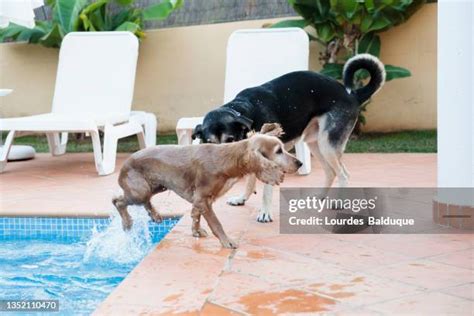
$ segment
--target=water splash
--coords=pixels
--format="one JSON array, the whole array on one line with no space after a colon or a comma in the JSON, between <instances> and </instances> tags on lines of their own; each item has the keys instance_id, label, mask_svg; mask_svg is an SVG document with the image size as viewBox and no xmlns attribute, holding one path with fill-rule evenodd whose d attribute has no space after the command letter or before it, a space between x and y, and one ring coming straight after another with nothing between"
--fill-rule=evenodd
<instances>
[{"instance_id":1,"label":"water splash","mask_svg":"<svg viewBox=\"0 0 474 316\"><path fill-rule=\"evenodd\" d=\"M140 206L129 206L128 210L133 220L133 225L130 231L125 232L122 228L122 219L116 211L111 216L111 221L109 225L106 229L99 231L94 227L91 238L87 243L86 250L84 256L84 261L89 262L96 261L113 262L121 264L133 264L139 262L148 252L152 245L152 238L148 226L150 218L148 214L144 208Z\"/></svg>"}]
</instances>

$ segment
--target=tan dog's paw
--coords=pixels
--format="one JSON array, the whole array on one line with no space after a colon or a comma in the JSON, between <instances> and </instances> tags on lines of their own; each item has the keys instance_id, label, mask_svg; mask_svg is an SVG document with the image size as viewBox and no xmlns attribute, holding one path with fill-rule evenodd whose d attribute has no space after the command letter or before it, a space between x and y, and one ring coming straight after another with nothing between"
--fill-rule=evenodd
<instances>
[{"instance_id":1,"label":"tan dog's paw","mask_svg":"<svg viewBox=\"0 0 474 316\"><path fill-rule=\"evenodd\" d=\"M221 243L224 248L232 249L236 249L238 248L238 244L234 241L230 239L225 239L227 240L221 240Z\"/></svg>"},{"instance_id":2,"label":"tan dog's paw","mask_svg":"<svg viewBox=\"0 0 474 316\"><path fill-rule=\"evenodd\" d=\"M193 230L193 237L203 238L208 236L208 234L206 230L202 228L197 229L199 230Z\"/></svg>"},{"instance_id":3,"label":"tan dog's paw","mask_svg":"<svg viewBox=\"0 0 474 316\"><path fill-rule=\"evenodd\" d=\"M150 214L150 215L153 221L157 223L161 223L163 220L162 216L158 213L154 213Z\"/></svg>"},{"instance_id":4,"label":"tan dog's paw","mask_svg":"<svg viewBox=\"0 0 474 316\"><path fill-rule=\"evenodd\" d=\"M132 228L133 222L134 221L130 218L122 218L122 226L124 231L128 231Z\"/></svg>"}]
</instances>

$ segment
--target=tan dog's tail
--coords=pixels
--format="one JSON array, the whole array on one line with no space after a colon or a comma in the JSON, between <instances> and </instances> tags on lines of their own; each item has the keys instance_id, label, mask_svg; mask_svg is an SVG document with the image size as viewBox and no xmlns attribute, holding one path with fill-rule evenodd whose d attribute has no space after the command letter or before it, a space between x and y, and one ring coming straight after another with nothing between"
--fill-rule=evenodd
<instances>
[{"instance_id":1,"label":"tan dog's tail","mask_svg":"<svg viewBox=\"0 0 474 316\"><path fill-rule=\"evenodd\" d=\"M259 134L264 134L270 136L281 137L284 133L283 129L279 123L265 123L260 130ZM249 138L255 135L256 133L254 130L247 133L247 138Z\"/></svg>"},{"instance_id":2,"label":"tan dog's tail","mask_svg":"<svg viewBox=\"0 0 474 316\"><path fill-rule=\"evenodd\" d=\"M262 127L260 131L260 133L271 136L279 137L283 135L285 133L284 132L280 124L278 123L265 123Z\"/></svg>"}]
</instances>

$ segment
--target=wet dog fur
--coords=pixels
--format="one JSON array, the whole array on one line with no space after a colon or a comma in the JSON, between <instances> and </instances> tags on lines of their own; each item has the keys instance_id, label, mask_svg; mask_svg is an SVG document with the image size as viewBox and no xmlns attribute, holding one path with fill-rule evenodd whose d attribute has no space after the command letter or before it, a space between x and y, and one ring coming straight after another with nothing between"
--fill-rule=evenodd
<instances>
[{"instance_id":1,"label":"wet dog fur","mask_svg":"<svg viewBox=\"0 0 474 316\"><path fill-rule=\"evenodd\" d=\"M204 237L208 234L200 225L201 215L206 220L212 232L220 241L224 248L236 248L237 244L227 236L212 207L213 202L224 194L241 178L249 174L254 174L260 181L273 185L279 185L283 180L284 174L296 172L302 163L284 149L284 145L278 137L282 135L282 128L277 124L266 124L261 128L265 134L257 133L242 141L222 145L210 144L180 146L176 145L157 146L140 150L128 158L121 169L118 182L123 191L123 195L113 199L113 203L121 216L124 230L129 230L133 223L127 209L128 205L143 205L153 220L160 223L162 219L150 201L153 195L170 189L192 204L192 234L196 237Z\"/></svg>"}]
</instances>

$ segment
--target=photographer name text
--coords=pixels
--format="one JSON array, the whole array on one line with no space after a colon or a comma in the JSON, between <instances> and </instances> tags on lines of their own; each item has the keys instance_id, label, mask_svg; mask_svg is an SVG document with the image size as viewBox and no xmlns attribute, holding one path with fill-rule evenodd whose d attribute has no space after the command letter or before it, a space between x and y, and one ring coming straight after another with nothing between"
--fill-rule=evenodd
<instances>
[{"instance_id":1,"label":"photographer name text","mask_svg":"<svg viewBox=\"0 0 474 316\"><path fill-rule=\"evenodd\" d=\"M356 218L352 217L348 218L340 218L318 217L300 218L293 216L288 218L288 223L292 226L321 226L325 225L338 226L366 226L364 225L373 226L411 226L415 225L415 220L412 218L403 218L405 219L386 217L380 217L368 216L365 220L361 218Z\"/></svg>"}]
</instances>

